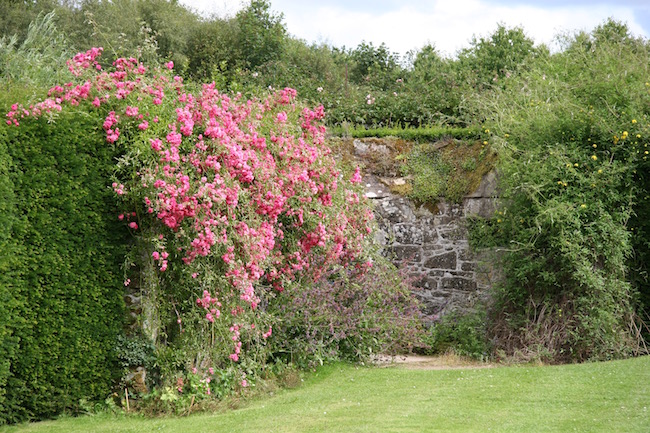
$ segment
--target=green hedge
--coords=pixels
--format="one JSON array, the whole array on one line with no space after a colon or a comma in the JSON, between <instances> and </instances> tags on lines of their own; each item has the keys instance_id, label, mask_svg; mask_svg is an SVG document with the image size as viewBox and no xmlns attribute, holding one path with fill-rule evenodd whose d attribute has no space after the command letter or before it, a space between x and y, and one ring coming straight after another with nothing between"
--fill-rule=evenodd
<instances>
[{"instance_id":1,"label":"green hedge","mask_svg":"<svg viewBox=\"0 0 650 433\"><path fill-rule=\"evenodd\" d=\"M7 153L6 144L0 135L0 305L3 305L0 309L0 409L5 403L5 385L8 377L11 360L15 357L16 339L12 334L12 330L10 326L13 308L17 300L12 295L10 284L13 278L17 263L15 259L15 246L11 234L15 220L15 204L14 187L9 175L9 168L11 159ZM0 134L4 131L0 130Z\"/></svg>"},{"instance_id":2,"label":"green hedge","mask_svg":"<svg viewBox=\"0 0 650 433\"><path fill-rule=\"evenodd\" d=\"M389 137L395 137L410 141L421 142L432 142L447 138L452 138L460 140L467 139L479 139L483 131L478 127L457 128L449 127L439 127L401 128L361 128L345 128L337 126L328 128L329 133L334 136L349 136L353 138L361 138L374 137L378 138Z\"/></svg>"},{"instance_id":3,"label":"green hedge","mask_svg":"<svg viewBox=\"0 0 650 433\"><path fill-rule=\"evenodd\" d=\"M0 312L0 360L0 387L4 388L4 399L0 401L0 424L51 417L63 411L76 412L81 400L103 399L110 393L112 384L119 375L114 357L115 340L122 330L123 316L123 288L120 267L126 232L118 221L109 181L115 153L105 142L99 119L80 113L63 113L50 124L46 118L24 120L19 128L0 127L0 246L0 296L3 307Z\"/></svg>"}]
</instances>

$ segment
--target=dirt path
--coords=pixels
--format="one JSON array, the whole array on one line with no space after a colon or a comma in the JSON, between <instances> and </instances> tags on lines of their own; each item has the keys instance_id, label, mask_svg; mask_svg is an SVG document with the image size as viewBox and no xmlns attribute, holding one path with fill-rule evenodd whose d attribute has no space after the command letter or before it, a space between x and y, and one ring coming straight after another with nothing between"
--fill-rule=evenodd
<instances>
[{"instance_id":1,"label":"dirt path","mask_svg":"<svg viewBox=\"0 0 650 433\"><path fill-rule=\"evenodd\" d=\"M373 359L373 363L381 367L395 367L409 369L444 370L451 369L468 369L493 368L497 366L496 364L476 361L459 357L455 355L426 356L418 355L400 355L394 356L380 355Z\"/></svg>"}]
</instances>

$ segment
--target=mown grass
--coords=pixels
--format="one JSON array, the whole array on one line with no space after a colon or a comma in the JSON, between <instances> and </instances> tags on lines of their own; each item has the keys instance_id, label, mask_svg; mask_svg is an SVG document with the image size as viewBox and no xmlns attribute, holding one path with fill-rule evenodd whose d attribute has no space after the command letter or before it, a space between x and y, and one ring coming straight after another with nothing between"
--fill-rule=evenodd
<instances>
[{"instance_id":1,"label":"mown grass","mask_svg":"<svg viewBox=\"0 0 650 433\"><path fill-rule=\"evenodd\" d=\"M648 432L650 428L650 356L621 361L558 366L524 366L453 370L410 370L403 368L369 368L346 365L327 366L308 376L301 388L282 391L273 396L256 400L239 409L215 414L199 414L188 417L147 419L138 416L98 415L0 428L1 433L36 432L104 432L108 433L151 432L464 432Z\"/></svg>"}]
</instances>

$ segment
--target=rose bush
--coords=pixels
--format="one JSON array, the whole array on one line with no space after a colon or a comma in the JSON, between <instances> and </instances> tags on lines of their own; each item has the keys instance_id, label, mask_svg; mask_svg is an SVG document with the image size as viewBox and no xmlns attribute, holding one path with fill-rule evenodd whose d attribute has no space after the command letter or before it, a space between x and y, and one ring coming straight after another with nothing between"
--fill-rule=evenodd
<instances>
[{"instance_id":1,"label":"rose bush","mask_svg":"<svg viewBox=\"0 0 650 433\"><path fill-rule=\"evenodd\" d=\"M142 294L141 330L161 351L160 373L163 380L174 381L179 371L216 369L234 372L240 387L254 383L257 372L272 356L273 325L283 319L269 313L269 306L287 302L298 285L317 281L335 265L353 266L361 271L371 265L364 251L373 216L359 191L360 171L341 173L324 141L323 107L307 108L298 103L295 89L272 90L262 99L244 100L242 96L220 93L212 82L198 89L186 87L180 77L171 75L172 65L150 70L135 58L119 58L107 72L98 63L102 48L95 48L75 56L67 65L78 81L52 87L46 99L28 106L13 104L5 122L18 127L24 118L49 116L55 123L58 112L68 108L100 114L107 146L116 146L121 156L117 160L111 186L123 210L117 217L134 234L134 242L125 263L124 285Z\"/></svg>"}]
</instances>

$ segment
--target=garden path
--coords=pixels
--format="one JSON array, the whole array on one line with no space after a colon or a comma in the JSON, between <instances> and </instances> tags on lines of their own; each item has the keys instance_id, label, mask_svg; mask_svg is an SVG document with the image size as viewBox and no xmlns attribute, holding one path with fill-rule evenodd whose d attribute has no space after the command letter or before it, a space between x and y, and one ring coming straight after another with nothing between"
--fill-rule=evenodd
<instances>
[{"instance_id":1,"label":"garden path","mask_svg":"<svg viewBox=\"0 0 650 433\"><path fill-rule=\"evenodd\" d=\"M387 355L380 355L372 359L373 364L382 367L394 367L410 369L429 370L471 369L488 368L493 368L498 366L497 364L484 362L463 358L456 355L450 354L434 356L412 355L397 355L393 356Z\"/></svg>"}]
</instances>

